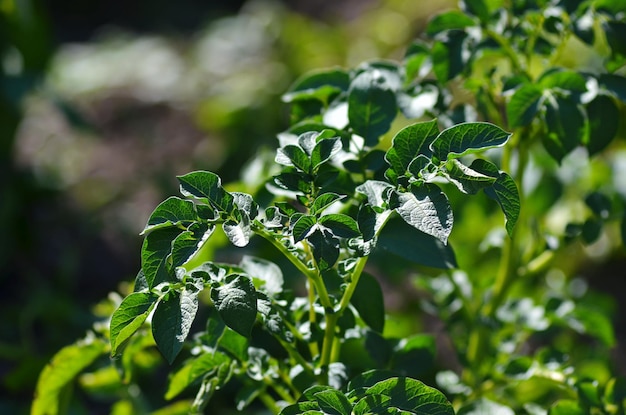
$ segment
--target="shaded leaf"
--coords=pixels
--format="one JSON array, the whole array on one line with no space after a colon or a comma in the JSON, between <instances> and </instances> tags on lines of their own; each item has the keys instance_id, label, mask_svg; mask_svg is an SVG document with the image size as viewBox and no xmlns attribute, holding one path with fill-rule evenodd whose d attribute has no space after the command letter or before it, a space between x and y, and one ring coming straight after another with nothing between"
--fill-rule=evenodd
<instances>
[{"instance_id":1,"label":"shaded leaf","mask_svg":"<svg viewBox=\"0 0 626 415\"><path fill-rule=\"evenodd\" d=\"M340 151L341 151L342 147L341 139L338 137L331 138L326 138L321 140L317 142L311 153L311 165L313 169L317 169L320 165L324 163L330 159Z\"/></svg>"},{"instance_id":2,"label":"shaded leaf","mask_svg":"<svg viewBox=\"0 0 626 415\"><path fill-rule=\"evenodd\" d=\"M318 196L313 203L310 208L311 214L314 215L323 211L328 207L337 201L344 199L346 197L335 193L330 192L328 193L324 193Z\"/></svg>"},{"instance_id":3,"label":"shaded leaf","mask_svg":"<svg viewBox=\"0 0 626 415\"><path fill-rule=\"evenodd\" d=\"M443 40L437 41L433 44L432 51L433 71L439 82L443 84L459 75L463 70L465 66L465 56L469 55L466 47L467 32L458 30L445 33Z\"/></svg>"},{"instance_id":4,"label":"shaded leaf","mask_svg":"<svg viewBox=\"0 0 626 415\"><path fill-rule=\"evenodd\" d=\"M385 321L385 310L383 294L379 282L373 277L366 273L362 273L352 297L350 301L366 324L374 330L380 333L383 332Z\"/></svg>"},{"instance_id":5,"label":"shaded leaf","mask_svg":"<svg viewBox=\"0 0 626 415\"><path fill-rule=\"evenodd\" d=\"M157 306L152 319L152 330L153 336L159 350L171 365L179 353L188 334L196 314L198 306L197 292L184 289L180 292L170 291L167 295Z\"/></svg>"},{"instance_id":6,"label":"shaded leaf","mask_svg":"<svg viewBox=\"0 0 626 415\"><path fill-rule=\"evenodd\" d=\"M196 229L183 232L176 237L172 243L172 250L171 254L172 258L171 268L181 266L190 260L202 247L205 242L209 239L215 228L213 225L209 226L206 224L198 224Z\"/></svg>"},{"instance_id":7,"label":"shaded leaf","mask_svg":"<svg viewBox=\"0 0 626 415\"><path fill-rule=\"evenodd\" d=\"M606 148L610 142L614 139L617 134L619 126L620 113L613 99L604 95L598 95L595 99L588 103L586 108L587 112L587 116L589 123L589 140L586 145L590 155L596 154Z\"/></svg>"},{"instance_id":8,"label":"shaded leaf","mask_svg":"<svg viewBox=\"0 0 626 415\"><path fill-rule=\"evenodd\" d=\"M348 89L350 82L349 74L345 70L337 68L329 69L309 72L303 75L294 82L286 94L282 97L284 102L291 102L306 99L317 99L326 104L331 96Z\"/></svg>"},{"instance_id":9,"label":"shaded leaf","mask_svg":"<svg viewBox=\"0 0 626 415\"><path fill-rule=\"evenodd\" d=\"M364 138L367 146L375 146L378 142L380 137L388 131L392 122L395 118L397 113L397 107L395 95L389 82L382 71L374 69L360 73L352 82L349 90L348 101L349 106L348 113L350 124L355 133Z\"/></svg>"},{"instance_id":10,"label":"shaded leaf","mask_svg":"<svg viewBox=\"0 0 626 415\"><path fill-rule=\"evenodd\" d=\"M433 36L443 31L457 29L463 29L467 27L476 25L476 22L469 16L457 10L452 10L438 14L432 19L431 19L426 28L426 32L429 36Z\"/></svg>"},{"instance_id":11,"label":"shaded leaf","mask_svg":"<svg viewBox=\"0 0 626 415\"><path fill-rule=\"evenodd\" d=\"M323 271L332 267L336 262L339 256L339 242L328 230L322 230L318 228L313 231L307 238L307 239L313 248L313 255L318 268Z\"/></svg>"},{"instance_id":12,"label":"shaded leaf","mask_svg":"<svg viewBox=\"0 0 626 415\"><path fill-rule=\"evenodd\" d=\"M308 237L308 236L317 223L315 216L309 215L301 215L296 221L293 226L292 234L293 238L296 243Z\"/></svg>"},{"instance_id":13,"label":"shaded leaf","mask_svg":"<svg viewBox=\"0 0 626 415\"><path fill-rule=\"evenodd\" d=\"M276 163L287 166L293 166L301 171L306 173L310 173L311 165L311 160L304 150L298 146L294 145L288 145L278 149L275 159Z\"/></svg>"},{"instance_id":14,"label":"shaded leaf","mask_svg":"<svg viewBox=\"0 0 626 415\"><path fill-rule=\"evenodd\" d=\"M451 269L457 267L455 255L450 245L445 244L435 237L422 232L414 228L398 218L392 218L385 225L379 235L376 247L380 250L396 255L406 260L422 265L443 269Z\"/></svg>"},{"instance_id":15,"label":"shaded leaf","mask_svg":"<svg viewBox=\"0 0 626 415\"><path fill-rule=\"evenodd\" d=\"M222 319L228 327L245 337L249 337L256 318L257 310L257 298L256 291L252 282L249 278L241 275L234 275L230 281L225 285L211 289L211 297Z\"/></svg>"},{"instance_id":16,"label":"shaded leaf","mask_svg":"<svg viewBox=\"0 0 626 415\"><path fill-rule=\"evenodd\" d=\"M571 70L562 70L552 70L548 71L541 76L538 81L539 85L540 86L545 89L552 88L557 88L569 91L578 92L583 92L587 91L585 78L579 73Z\"/></svg>"},{"instance_id":17,"label":"shaded leaf","mask_svg":"<svg viewBox=\"0 0 626 415\"><path fill-rule=\"evenodd\" d=\"M161 228L149 233L145 238L142 246L141 257L142 269L149 288L151 289L163 282L171 281L172 277L168 263L171 259L172 243L183 230L176 228Z\"/></svg>"},{"instance_id":18,"label":"shaded leaf","mask_svg":"<svg viewBox=\"0 0 626 415\"><path fill-rule=\"evenodd\" d=\"M575 101L571 99L560 97L556 97L546 101L546 107L545 120L547 128L547 134L543 136L543 143L547 151L555 160L559 162L575 148L583 143L583 139L585 135L585 118L583 114Z\"/></svg>"},{"instance_id":19,"label":"shaded leaf","mask_svg":"<svg viewBox=\"0 0 626 415\"><path fill-rule=\"evenodd\" d=\"M449 181L453 183L458 189L464 193L471 194L475 194L480 190L493 185L497 179L494 177L482 174L461 163L458 159L453 159L446 163L445 174Z\"/></svg>"},{"instance_id":20,"label":"shaded leaf","mask_svg":"<svg viewBox=\"0 0 626 415\"><path fill-rule=\"evenodd\" d=\"M417 415L453 415L454 411L452 406L441 392L414 379L406 377L394 377L377 383L366 390L366 395L381 395L389 397L391 399L386 403L387 407L394 407L411 412Z\"/></svg>"},{"instance_id":21,"label":"shaded leaf","mask_svg":"<svg viewBox=\"0 0 626 415\"><path fill-rule=\"evenodd\" d=\"M521 127L530 124L538 112L540 106L542 101L543 91L540 87L534 84L526 84L516 90L506 107L508 122L511 128Z\"/></svg>"},{"instance_id":22,"label":"shaded leaf","mask_svg":"<svg viewBox=\"0 0 626 415\"><path fill-rule=\"evenodd\" d=\"M508 174L499 171L494 164L482 159L476 159L470 166L470 168L480 173L497 178L492 186L484 189L485 194L496 201L500 206L505 216L506 221L505 226L508 234L512 235L516 223L519 217L521 206L519 193L515 182Z\"/></svg>"}]
</instances>

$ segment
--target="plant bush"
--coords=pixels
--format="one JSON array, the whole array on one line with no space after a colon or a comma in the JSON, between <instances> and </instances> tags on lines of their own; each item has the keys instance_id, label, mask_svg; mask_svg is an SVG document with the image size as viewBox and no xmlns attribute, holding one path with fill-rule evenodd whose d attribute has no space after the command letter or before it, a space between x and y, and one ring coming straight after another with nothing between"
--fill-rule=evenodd
<instances>
[{"instance_id":1,"label":"plant bush","mask_svg":"<svg viewBox=\"0 0 626 415\"><path fill-rule=\"evenodd\" d=\"M332 68L304 75L283 95L290 108L290 128L280 136L273 163L265 163L261 186L223 185L216 174L200 170L178 177L183 198L172 196L156 207L143 231L142 266L130 293L102 304L109 325L99 325L84 339L60 351L40 375L32 414L62 413L73 379L80 375L81 387L94 396L116 396L113 413L141 413L162 406L158 413L202 413L223 396L234 397L237 410L292 414L433 414L524 413L529 414L624 413L625 381L610 365L608 350L615 345L610 299L587 289L585 281L576 277L588 252L609 256L623 248L626 233L625 192L610 167L623 163L623 115L626 96L626 26L623 7L618 1L470 1L432 18L423 38L410 45L402 61L370 61L352 69ZM410 279L423 291L422 310L435 315L445 329L444 341L426 332L388 328L381 278ZM229 261L214 260L216 249L227 243L242 250ZM160 359L157 349L169 364L167 384L155 379ZM157 386L167 402L152 395ZM111 366L101 362L105 355L113 357Z\"/></svg>"}]
</instances>

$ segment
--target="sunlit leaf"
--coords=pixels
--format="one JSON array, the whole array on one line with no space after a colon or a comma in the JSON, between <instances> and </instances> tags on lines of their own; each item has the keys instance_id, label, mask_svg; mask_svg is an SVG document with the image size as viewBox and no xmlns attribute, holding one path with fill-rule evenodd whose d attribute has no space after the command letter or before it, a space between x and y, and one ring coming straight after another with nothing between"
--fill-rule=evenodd
<instances>
[{"instance_id":1,"label":"sunlit leaf","mask_svg":"<svg viewBox=\"0 0 626 415\"><path fill-rule=\"evenodd\" d=\"M90 365L100 356L107 352L107 343L99 339L89 338L65 347L55 354L50 362L45 366L40 374L38 379L31 411L31 415L55 415L68 412L61 405L61 399L67 389L78 374Z\"/></svg>"},{"instance_id":2,"label":"sunlit leaf","mask_svg":"<svg viewBox=\"0 0 626 415\"><path fill-rule=\"evenodd\" d=\"M181 225L185 227L197 219L197 217L193 202L175 197L170 197L158 205L152 213L142 233L143 234L147 233L155 229L162 227L174 226Z\"/></svg>"},{"instance_id":3,"label":"sunlit leaf","mask_svg":"<svg viewBox=\"0 0 626 415\"><path fill-rule=\"evenodd\" d=\"M438 136L431 144L431 148L435 156L440 160L444 160L447 158L456 158L473 151L497 147L504 145L510 137L511 134L492 124L483 122L477 122L475 123L464 123L453 126L442 131Z\"/></svg>"},{"instance_id":4,"label":"sunlit leaf","mask_svg":"<svg viewBox=\"0 0 626 415\"><path fill-rule=\"evenodd\" d=\"M404 174L412 160L420 154L430 157L432 153L430 145L435 139L439 133L436 119L431 121L413 124L406 127L401 130L394 136L391 147L386 153L385 158L396 172L400 175Z\"/></svg>"},{"instance_id":5,"label":"sunlit leaf","mask_svg":"<svg viewBox=\"0 0 626 415\"><path fill-rule=\"evenodd\" d=\"M412 186L409 192L397 193L398 205L396 209L404 221L418 230L435 237L440 240L445 244L452 229L453 219L452 211L447 198L437 185L427 183L421 186Z\"/></svg>"},{"instance_id":6,"label":"sunlit leaf","mask_svg":"<svg viewBox=\"0 0 626 415\"><path fill-rule=\"evenodd\" d=\"M469 16L457 10L452 10L438 14L429 22L426 28L426 32L429 36L433 36L440 32L455 29L463 29L467 27L476 25L476 22Z\"/></svg>"},{"instance_id":7,"label":"sunlit leaf","mask_svg":"<svg viewBox=\"0 0 626 415\"><path fill-rule=\"evenodd\" d=\"M155 304L158 297L152 293L146 292L135 292L126 297L112 315L110 325L110 333L111 353L113 357L118 353L131 336L142 326Z\"/></svg>"},{"instance_id":8,"label":"sunlit leaf","mask_svg":"<svg viewBox=\"0 0 626 415\"><path fill-rule=\"evenodd\" d=\"M234 206L233 197L221 187L221 179L215 173L204 171L196 171L178 177L181 193L186 196L189 196L208 201L213 206L220 211L230 213Z\"/></svg>"}]
</instances>

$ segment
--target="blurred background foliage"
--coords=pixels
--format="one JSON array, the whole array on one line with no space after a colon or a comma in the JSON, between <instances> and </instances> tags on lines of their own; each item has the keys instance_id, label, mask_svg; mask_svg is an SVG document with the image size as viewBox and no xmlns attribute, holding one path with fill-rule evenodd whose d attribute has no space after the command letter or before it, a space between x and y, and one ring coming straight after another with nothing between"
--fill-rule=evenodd
<instances>
[{"instance_id":1,"label":"blurred background foliage","mask_svg":"<svg viewBox=\"0 0 626 415\"><path fill-rule=\"evenodd\" d=\"M93 305L132 279L139 268L140 231L155 205L178 190L175 176L196 169L214 170L228 182L238 180L243 166L255 159L246 176L253 182L265 155L274 147L276 134L288 125L288 114L279 97L295 78L307 71L336 65L353 66L369 58L401 57L408 43L422 31L430 15L452 5L455 1L367 0L224 1L140 2L0 0L0 283L0 413L27 413L38 373L56 350L82 336L95 320Z\"/></svg>"},{"instance_id":2,"label":"blurred background foliage","mask_svg":"<svg viewBox=\"0 0 626 415\"><path fill-rule=\"evenodd\" d=\"M93 307L112 291L125 291L139 268L140 232L153 208L165 198L178 193L176 176L195 169L210 170L245 190L258 189L273 156L277 133L287 128L289 112L279 98L296 78L309 70L335 66L354 67L363 61L381 58L401 59L411 41L419 35L433 13L456 6L455 0L282 0L152 2L0 0L0 283L0 413L20 414L28 411L38 373L56 351L84 335L98 317L111 312L111 303ZM583 196L598 189L617 195L614 200L626 200L626 129L622 120L619 137L601 156L592 159L576 150L559 166L543 152L534 153L531 163L542 168L526 176L528 215L546 216L546 245L571 222L585 222L591 215ZM551 269L515 287L521 294L539 301L552 291L582 299L589 285L602 290L587 296L590 305L613 317L617 338L607 338L607 345L623 344L624 308L620 306L624 283L624 253L617 226L607 227L591 244L572 243ZM393 314L385 327L388 335L428 331L437 335L437 353L447 360L444 366L453 370L455 362L440 320L418 318L425 282L406 277L407 264L395 259L372 267L371 274L392 276L382 282L388 308ZM467 205L451 199L456 219L451 239L461 268L471 269L475 275L490 275L496 269L502 217L486 199ZM613 356L597 356L591 342L578 350L593 357L587 368L589 376L603 380L613 371L626 375L626 363L618 346ZM597 54L582 43L560 52L563 66L591 67ZM75 413L109 413L109 408L90 401L93 397L82 396L85 407L74 408ZM565 350L579 338L546 331ZM473 99L459 86L455 103ZM419 268L420 274L436 276L438 271ZM89 391L90 378L82 377L82 386ZM157 385L150 392L162 399ZM223 249L218 255L227 258L231 253ZM451 294L441 285L440 295ZM146 368L156 366L153 360L145 363ZM519 315L529 314L521 304ZM435 278L427 284L445 283ZM253 243L250 250L264 249ZM472 256L479 245L481 254Z\"/></svg>"}]
</instances>

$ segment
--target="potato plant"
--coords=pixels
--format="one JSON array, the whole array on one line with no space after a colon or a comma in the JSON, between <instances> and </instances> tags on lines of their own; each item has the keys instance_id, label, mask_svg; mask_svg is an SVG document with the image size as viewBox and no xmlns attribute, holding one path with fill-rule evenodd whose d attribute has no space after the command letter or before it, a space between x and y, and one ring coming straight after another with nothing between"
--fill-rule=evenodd
<instances>
[{"instance_id":1,"label":"potato plant","mask_svg":"<svg viewBox=\"0 0 626 415\"><path fill-rule=\"evenodd\" d=\"M625 195L615 187L611 171L581 183L562 177L563 167L577 161L577 168L591 170L623 142L626 46L624 7L619 1L466 1L457 9L437 15L427 25L424 36L409 46L403 61L372 60L352 69L332 68L308 74L296 81L283 97L290 109L290 128L278 136L279 145L260 187L247 192L232 189L211 171L196 171L178 177L181 196L171 196L156 207L143 230L142 265L131 292L117 302L106 327L98 325L86 338L60 351L41 374L32 414L61 414L74 378L93 368L92 377L80 376L82 385L95 378L117 392L116 413L143 413L163 407L158 413L213 413L211 404L228 390L237 411L283 414L624 414L625 380L610 369L607 350L616 344L609 310L568 273L578 264L567 256L605 237L610 250L623 250ZM413 278L427 294L421 307L442 322L448 339L448 363L435 358L439 342L426 331L397 336L386 334L387 313L380 282L402 257L401 278ZM155 364L155 349L170 366L160 405L141 397L152 384L140 375ZM574 205L585 206L583 215L565 214L562 228L552 226L550 208ZM231 262L215 261L213 252L225 240L240 251ZM106 354L112 356L111 366L100 363Z\"/></svg>"}]
</instances>

